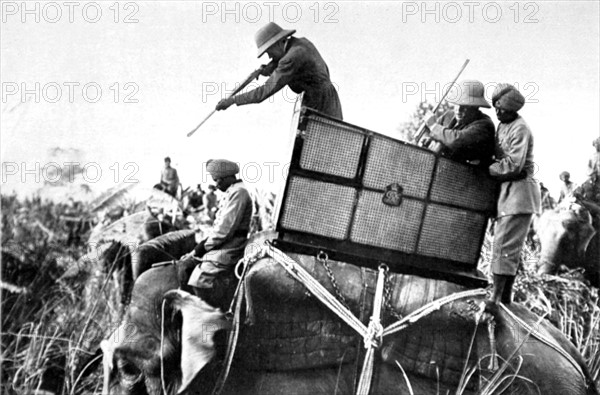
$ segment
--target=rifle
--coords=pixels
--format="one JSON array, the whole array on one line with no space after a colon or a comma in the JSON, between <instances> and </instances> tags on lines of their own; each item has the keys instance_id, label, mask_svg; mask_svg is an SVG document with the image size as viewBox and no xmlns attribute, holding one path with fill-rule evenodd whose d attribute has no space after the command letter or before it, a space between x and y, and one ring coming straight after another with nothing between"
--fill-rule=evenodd
<instances>
[{"instance_id":1,"label":"rifle","mask_svg":"<svg viewBox=\"0 0 600 395\"><path fill-rule=\"evenodd\" d=\"M449 87L442 97L441 99L433 110L433 114L435 114L444 100L466 67L471 60L467 59ZM421 142L422 137L425 133L426 126L424 121L419 128L415 136L415 140L417 145L424 146ZM436 148L430 148L434 151L438 152L440 147Z\"/></svg>"},{"instance_id":2,"label":"rifle","mask_svg":"<svg viewBox=\"0 0 600 395\"><path fill-rule=\"evenodd\" d=\"M271 66L271 62L269 65L262 65L251 73L234 91L227 96L227 100L228 99L234 96L247 86L251 82L259 77L267 67ZM191 131L187 135L188 138L195 133L216 111L216 107L205 117L203 121L199 124Z\"/></svg>"}]
</instances>

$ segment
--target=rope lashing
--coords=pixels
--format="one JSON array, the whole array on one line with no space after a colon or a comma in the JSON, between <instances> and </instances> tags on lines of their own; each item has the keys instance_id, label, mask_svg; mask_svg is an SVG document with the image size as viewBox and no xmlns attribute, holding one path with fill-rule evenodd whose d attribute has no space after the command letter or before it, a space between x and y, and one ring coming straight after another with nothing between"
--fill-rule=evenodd
<instances>
[{"instance_id":1,"label":"rope lashing","mask_svg":"<svg viewBox=\"0 0 600 395\"><path fill-rule=\"evenodd\" d=\"M334 313L358 333L361 337L365 337L367 333L367 327L357 318L339 301L332 295L300 265L281 251L277 249L268 243L265 248L268 255L270 256L278 263L295 279L301 283L318 299Z\"/></svg>"},{"instance_id":2,"label":"rope lashing","mask_svg":"<svg viewBox=\"0 0 600 395\"><path fill-rule=\"evenodd\" d=\"M246 273L252 264L266 256L270 256L278 263L296 280L303 284L310 292L363 338L364 345L367 350L357 389L356 395L365 395L369 394L373 373L375 350L381 346L383 337L399 332L417 321L438 310L444 305L462 299L486 295L487 291L483 289L478 289L459 292L441 298L431 302L414 311L405 317L385 328L381 325L381 317L382 307L385 302L384 293L387 270L387 266L380 264L373 306L373 313L367 328L352 312L330 293L301 266L291 258L266 241L265 246L251 255L241 260L236 267L236 273L240 271L238 267L243 266L240 278L242 283ZM515 321L520 324L543 343L557 351L571 363L585 379L583 372L577 363L566 351L523 321L502 304L501 308ZM495 354L495 330L493 320L489 320L488 325L488 337L492 346L493 354ZM241 304L240 285L233 300L238 304L233 310L239 314ZM482 302L476 316L476 322L480 322L484 311ZM215 394L220 392L227 375L225 374ZM228 359L232 359L234 347ZM239 325L239 316L234 319ZM232 343L237 342L237 335ZM492 365L496 358L492 357Z\"/></svg>"},{"instance_id":3,"label":"rope lashing","mask_svg":"<svg viewBox=\"0 0 600 395\"><path fill-rule=\"evenodd\" d=\"M486 295L487 291L484 289L475 289L473 290L463 291L451 294L431 302L410 313L410 314L398 321L385 328L383 334L384 337L391 334L398 332L406 328L420 319L440 309L443 305L448 304L457 300L473 297Z\"/></svg>"},{"instance_id":4,"label":"rope lashing","mask_svg":"<svg viewBox=\"0 0 600 395\"><path fill-rule=\"evenodd\" d=\"M228 320L232 321L232 328L229 334L223 367L212 391L212 395L220 395L223 390L226 381L231 370L238 340L240 332L241 313L244 296L244 279L250 267L259 260L265 257L266 249L262 248L246 256L239 260L235 267L234 272L239 281L236 287L232 301L228 310L225 315Z\"/></svg>"},{"instance_id":5,"label":"rope lashing","mask_svg":"<svg viewBox=\"0 0 600 395\"><path fill-rule=\"evenodd\" d=\"M553 349L559 353L572 364L577 371L587 383L587 379L580 365L575 361L573 357L569 354L559 345L554 341L543 334L540 331L533 328L528 324L517 316L504 305L505 304L499 303L500 307L515 321L524 327L531 335L539 340L544 344Z\"/></svg>"},{"instance_id":6,"label":"rope lashing","mask_svg":"<svg viewBox=\"0 0 600 395\"><path fill-rule=\"evenodd\" d=\"M339 301L332 295L300 265L284 253L268 243L264 247L266 254L270 256L278 263L295 279L304 285L311 293L362 337L367 350L357 390L357 395L365 395L369 393L373 371L373 367L375 351L381 344L382 338L402 330L415 322L439 309L444 305L460 299L478 296L486 295L486 290L480 289L459 292L436 300L416 310L399 321L385 328L382 327L380 322L385 280L387 270L385 265L380 265L374 301L374 309L368 328L357 318Z\"/></svg>"},{"instance_id":7,"label":"rope lashing","mask_svg":"<svg viewBox=\"0 0 600 395\"><path fill-rule=\"evenodd\" d=\"M364 345L367 350L364 361L356 393L358 395L368 395L370 390L374 367L375 350L380 347L383 334L383 328L381 324L381 313L384 300L383 299L385 280L388 269L386 265L381 264L379 267L376 287L373 306L373 311L366 334L363 338Z\"/></svg>"},{"instance_id":8,"label":"rope lashing","mask_svg":"<svg viewBox=\"0 0 600 395\"><path fill-rule=\"evenodd\" d=\"M498 358L496 350L495 328L495 324L494 320L489 320L487 323L488 337L490 344L490 348L491 352L489 365L488 366L488 370L496 371L499 367Z\"/></svg>"}]
</instances>

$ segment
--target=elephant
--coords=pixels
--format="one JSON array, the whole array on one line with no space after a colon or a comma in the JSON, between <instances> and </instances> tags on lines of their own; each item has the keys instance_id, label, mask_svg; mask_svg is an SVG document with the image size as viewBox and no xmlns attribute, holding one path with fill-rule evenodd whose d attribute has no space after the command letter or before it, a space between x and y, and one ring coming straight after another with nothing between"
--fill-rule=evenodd
<instances>
[{"instance_id":1,"label":"elephant","mask_svg":"<svg viewBox=\"0 0 600 395\"><path fill-rule=\"evenodd\" d=\"M154 263L176 259L193 249L195 245L193 230L178 230L180 223L172 224L169 215L157 216L148 207L142 211L137 212L121 219L105 227L101 226L94 231L88 242L90 253L81 260L98 259L102 261L107 270L113 270L118 279L120 297L122 305L127 305L134 281L140 274ZM201 229L197 232L201 235L207 229Z\"/></svg>"},{"instance_id":2,"label":"elephant","mask_svg":"<svg viewBox=\"0 0 600 395\"><path fill-rule=\"evenodd\" d=\"M246 324L242 325L236 353L222 394L354 394L357 372L364 353L359 337L336 316L317 301L272 258L263 258L253 265L245 277ZM211 392L223 360L223 345L230 324L221 311L182 290L176 265L169 265L146 270L135 282L130 305L120 326L102 345L105 372L104 393L119 394L190 394ZM439 393L454 392L459 385L465 387L462 394L475 394L494 373L482 367L493 347L484 325L478 326L474 318L484 300L479 296L444 305L406 329L383 339L376 358L370 393L377 394ZM520 394L593 395L598 393L582 358L573 345L555 328L514 302L509 308L494 311L496 349L500 360L507 373L502 382L510 393ZM350 310L366 324L372 303L376 271L332 260L328 262L330 278L314 257L290 254L304 268L319 279L326 289L342 297ZM426 303L466 288L456 284L409 275L394 274L389 277L392 286L383 321L393 321L392 312L404 316ZM333 281L335 277L346 279L337 291ZM476 341L472 351L469 344L472 335ZM472 378L468 383L460 382L465 377Z\"/></svg>"},{"instance_id":3,"label":"elephant","mask_svg":"<svg viewBox=\"0 0 600 395\"><path fill-rule=\"evenodd\" d=\"M584 277L592 286L600 287L600 256L599 243L600 235L594 228L592 224L592 218L588 211L574 204L574 209L562 207L544 212L536 222L536 230L541 246L541 255L537 270L539 274L556 274L562 265L570 269L580 267L584 268Z\"/></svg>"},{"instance_id":4,"label":"elephant","mask_svg":"<svg viewBox=\"0 0 600 395\"><path fill-rule=\"evenodd\" d=\"M166 261L178 260L180 257L194 249L196 245L196 231L192 230L178 230L157 237L142 244L132 252L131 259L132 273L134 281L144 272L150 268L153 264Z\"/></svg>"}]
</instances>

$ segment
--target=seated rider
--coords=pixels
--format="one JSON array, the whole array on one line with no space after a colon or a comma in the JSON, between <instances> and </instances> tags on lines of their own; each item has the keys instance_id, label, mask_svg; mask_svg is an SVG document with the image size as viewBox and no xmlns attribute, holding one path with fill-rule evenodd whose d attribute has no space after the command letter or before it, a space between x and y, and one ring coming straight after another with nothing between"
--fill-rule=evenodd
<instances>
[{"instance_id":1,"label":"seated rider","mask_svg":"<svg viewBox=\"0 0 600 395\"><path fill-rule=\"evenodd\" d=\"M490 117L480 111L479 107L491 108L484 97L484 86L480 81L472 80L465 80L458 85L459 91L456 99L447 99L455 108L446 112L438 119L429 111L425 114L424 121L430 131L429 138L434 141L441 143L443 147L441 153L451 159L488 167L491 163L495 148L495 127Z\"/></svg>"},{"instance_id":2,"label":"seated rider","mask_svg":"<svg viewBox=\"0 0 600 395\"><path fill-rule=\"evenodd\" d=\"M189 196L189 202L188 202L192 209L196 210L202 207L203 203L204 192L200 184L198 184L195 190L192 191Z\"/></svg>"},{"instance_id":3,"label":"seated rider","mask_svg":"<svg viewBox=\"0 0 600 395\"><path fill-rule=\"evenodd\" d=\"M220 307L225 311L232 298L237 281L234 272L235 265L242 258L247 240L252 213L252 201L249 193L245 187L243 181L236 178L239 168L236 163L226 160L209 160L207 164L207 170L211 175L218 189L225 192L225 196L221 199L214 224L207 236L199 242L193 251L181 260L192 258L197 264L187 284L192 287L194 293L208 303L216 307Z\"/></svg>"}]
</instances>

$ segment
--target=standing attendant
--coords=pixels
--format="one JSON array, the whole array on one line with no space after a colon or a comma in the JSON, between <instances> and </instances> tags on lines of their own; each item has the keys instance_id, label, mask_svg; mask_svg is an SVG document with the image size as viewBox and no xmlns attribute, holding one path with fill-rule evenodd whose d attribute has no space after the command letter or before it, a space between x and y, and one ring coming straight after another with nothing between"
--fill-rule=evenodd
<instances>
[{"instance_id":1,"label":"standing attendant","mask_svg":"<svg viewBox=\"0 0 600 395\"><path fill-rule=\"evenodd\" d=\"M525 103L524 97L514 86L507 84L499 84L493 93L492 100L499 123L496 134L496 161L489 166L490 175L500 182L500 190L498 199L491 267L493 275L493 290L489 302L496 304L500 302L507 304L511 303L513 286L519 264L521 252L534 214L540 212L540 190L533 176L534 168L533 153L534 141L529 127L518 113Z\"/></svg>"},{"instance_id":2,"label":"standing attendant","mask_svg":"<svg viewBox=\"0 0 600 395\"><path fill-rule=\"evenodd\" d=\"M304 92L302 105L342 120L342 110L337 91L331 82L328 67L314 45L307 38L297 38L292 36L297 30L285 30L271 21L256 33L255 38L259 58L266 52L272 60L262 73L266 76L270 76L265 84L253 90L220 101L216 106L216 110L225 110L234 103L239 106L254 103L259 103L272 96L287 85L297 94Z\"/></svg>"},{"instance_id":3,"label":"standing attendant","mask_svg":"<svg viewBox=\"0 0 600 395\"><path fill-rule=\"evenodd\" d=\"M590 158L588 162L587 168L587 172L588 178L595 174L600 177L600 137L593 140L592 144L595 149L595 151Z\"/></svg>"}]
</instances>

